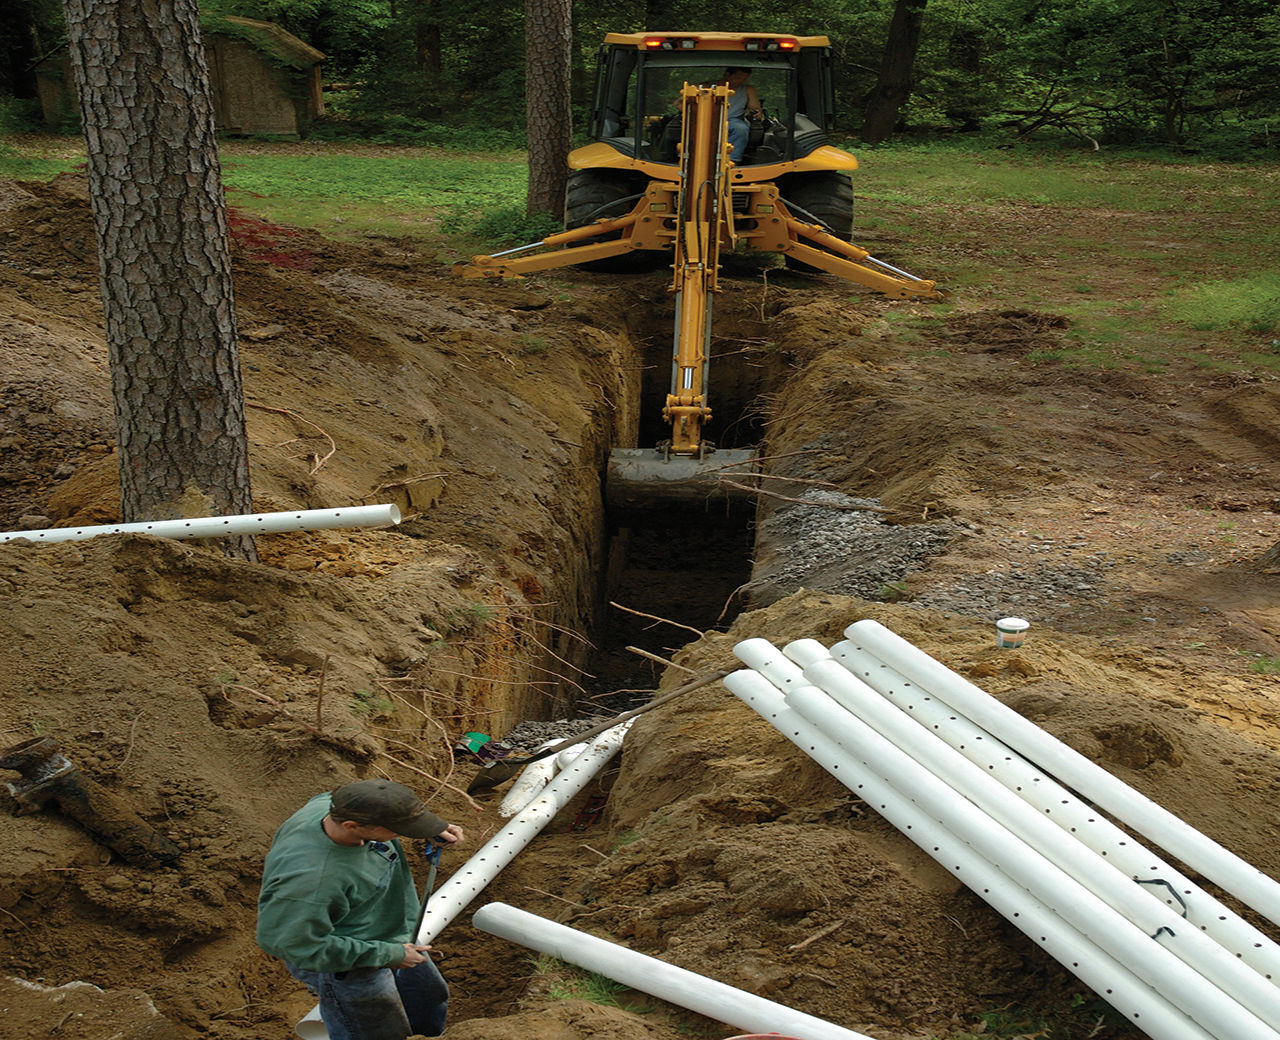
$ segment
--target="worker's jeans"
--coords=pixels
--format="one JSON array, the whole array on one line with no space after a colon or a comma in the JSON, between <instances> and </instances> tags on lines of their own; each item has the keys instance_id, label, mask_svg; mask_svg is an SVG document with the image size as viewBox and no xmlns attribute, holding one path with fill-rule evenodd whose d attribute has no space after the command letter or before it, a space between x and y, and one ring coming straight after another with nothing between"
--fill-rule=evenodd
<instances>
[{"instance_id":1,"label":"worker's jeans","mask_svg":"<svg viewBox=\"0 0 1280 1040\"><path fill-rule=\"evenodd\" d=\"M731 117L728 121L728 138L731 148L731 158L735 163L742 160L750 134L750 125L745 118Z\"/></svg>"},{"instance_id":2,"label":"worker's jeans","mask_svg":"<svg viewBox=\"0 0 1280 1040\"><path fill-rule=\"evenodd\" d=\"M447 1016L448 986L434 963L429 959L409 969L360 968L338 973L320 973L287 966L290 972L319 998L320 1013L330 1040L403 1040L414 1033L439 1037L444 1031Z\"/></svg>"}]
</instances>

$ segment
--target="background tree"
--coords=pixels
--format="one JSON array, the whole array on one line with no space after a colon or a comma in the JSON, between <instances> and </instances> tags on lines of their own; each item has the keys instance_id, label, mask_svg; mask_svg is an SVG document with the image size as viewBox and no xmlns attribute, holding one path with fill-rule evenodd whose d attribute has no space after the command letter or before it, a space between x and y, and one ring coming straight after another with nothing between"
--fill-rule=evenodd
<instances>
[{"instance_id":1,"label":"background tree","mask_svg":"<svg viewBox=\"0 0 1280 1040\"><path fill-rule=\"evenodd\" d=\"M214 132L213 107L195 0L65 0L70 55L81 100L115 412L124 521L251 513L249 466L225 209ZM238 541L228 552L253 558L252 541Z\"/></svg>"},{"instance_id":2,"label":"background tree","mask_svg":"<svg viewBox=\"0 0 1280 1040\"><path fill-rule=\"evenodd\" d=\"M548 214L558 219L563 211L567 175L566 160L572 139L572 112L570 100L572 45L572 0L525 0L526 131L528 144L529 183L526 207L527 215Z\"/></svg>"},{"instance_id":3,"label":"background tree","mask_svg":"<svg viewBox=\"0 0 1280 1040\"><path fill-rule=\"evenodd\" d=\"M21 98L36 98L36 84L34 68L36 61L54 48L61 35L61 13L58 0L0 0L0 94Z\"/></svg>"},{"instance_id":4,"label":"background tree","mask_svg":"<svg viewBox=\"0 0 1280 1040\"><path fill-rule=\"evenodd\" d=\"M879 77L866 102L864 120L860 135L867 143L878 143L887 139L893 132L900 110L910 96L913 84L915 59L919 46L927 0L897 0L882 53Z\"/></svg>"}]
</instances>

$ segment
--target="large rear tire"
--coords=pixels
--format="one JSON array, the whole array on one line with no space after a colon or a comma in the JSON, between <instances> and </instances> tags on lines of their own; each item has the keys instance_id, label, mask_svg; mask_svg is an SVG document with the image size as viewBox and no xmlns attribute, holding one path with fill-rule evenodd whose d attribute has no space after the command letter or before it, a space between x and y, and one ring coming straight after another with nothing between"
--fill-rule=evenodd
<instances>
[{"instance_id":1,"label":"large rear tire","mask_svg":"<svg viewBox=\"0 0 1280 1040\"><path fill-rule=\"evenodd\" d=\"M644 193L647 183L645 177L616 170L585 169L570 171L566 187L564 221L566 229L577 228L601 219L622 216L633 209L639 195ZM662 265L664 253L635 250L617 256L575 265L582 269L615 273L632 273L653 269ZM606 240L620 238L620 231L601 238Z\"/></svg>"},{"instance_id":2,"label":"large rear tire","mask_svg":"<svg viewBox=\"0 0 1280 1040\"><path fill-rule=\"evenodd\" d=\"M780 179L779 190L784 202L797 218L818 223L835 236L846 242L852 242L854 204L852 183L848 174L837 171L822 171L813 173L793 174ZM785 257L787 268L799 271L813 272L818 270L810 265Z\"/></svg>"}]
</instances>

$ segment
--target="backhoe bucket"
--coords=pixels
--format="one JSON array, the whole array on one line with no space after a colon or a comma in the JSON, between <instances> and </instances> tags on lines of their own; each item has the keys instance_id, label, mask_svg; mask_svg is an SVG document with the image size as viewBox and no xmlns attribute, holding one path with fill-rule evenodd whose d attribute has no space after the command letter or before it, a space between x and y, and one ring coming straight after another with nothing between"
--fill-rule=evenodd
<instances>
[{"instance_id":1,"label":"backhoe bucket","mask_svg":"<svg viewBox=\"0 0 1280 1040\"><path fill-rule=\"evenodd\" d=\"M753 449L720 449L701 457L666 454L658 449L614 449L610 454L606 485L606 503L614 516L674 509L683 511L700 510L723 515L754 511L756 500L754 480L756 453Z\"/></svg>"}]
</instances>

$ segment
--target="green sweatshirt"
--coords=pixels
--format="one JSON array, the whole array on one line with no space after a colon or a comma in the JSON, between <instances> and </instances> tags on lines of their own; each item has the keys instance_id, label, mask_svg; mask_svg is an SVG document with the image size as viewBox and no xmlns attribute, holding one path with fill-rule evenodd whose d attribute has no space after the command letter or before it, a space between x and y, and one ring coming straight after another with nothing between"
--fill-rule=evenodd
<instances>
[{"instance_id":1,"label":"green sweatshirt","mask_svg":"<svg viewBox=\"0 0 1280 1040\"><path fill-rule=\"evenodd\" d=\"M403 943L412 941L419 903L408 862L398 839L391 842L389 852L379 852L373 845L341 846L326 835L321 825L331 806L328 792L311 799L279 828L266 858L259 902L257 941L261 949L294 967L319 972L337 972L357 968L396 966L405 958Z\"/></svg>"}]
</instances>

